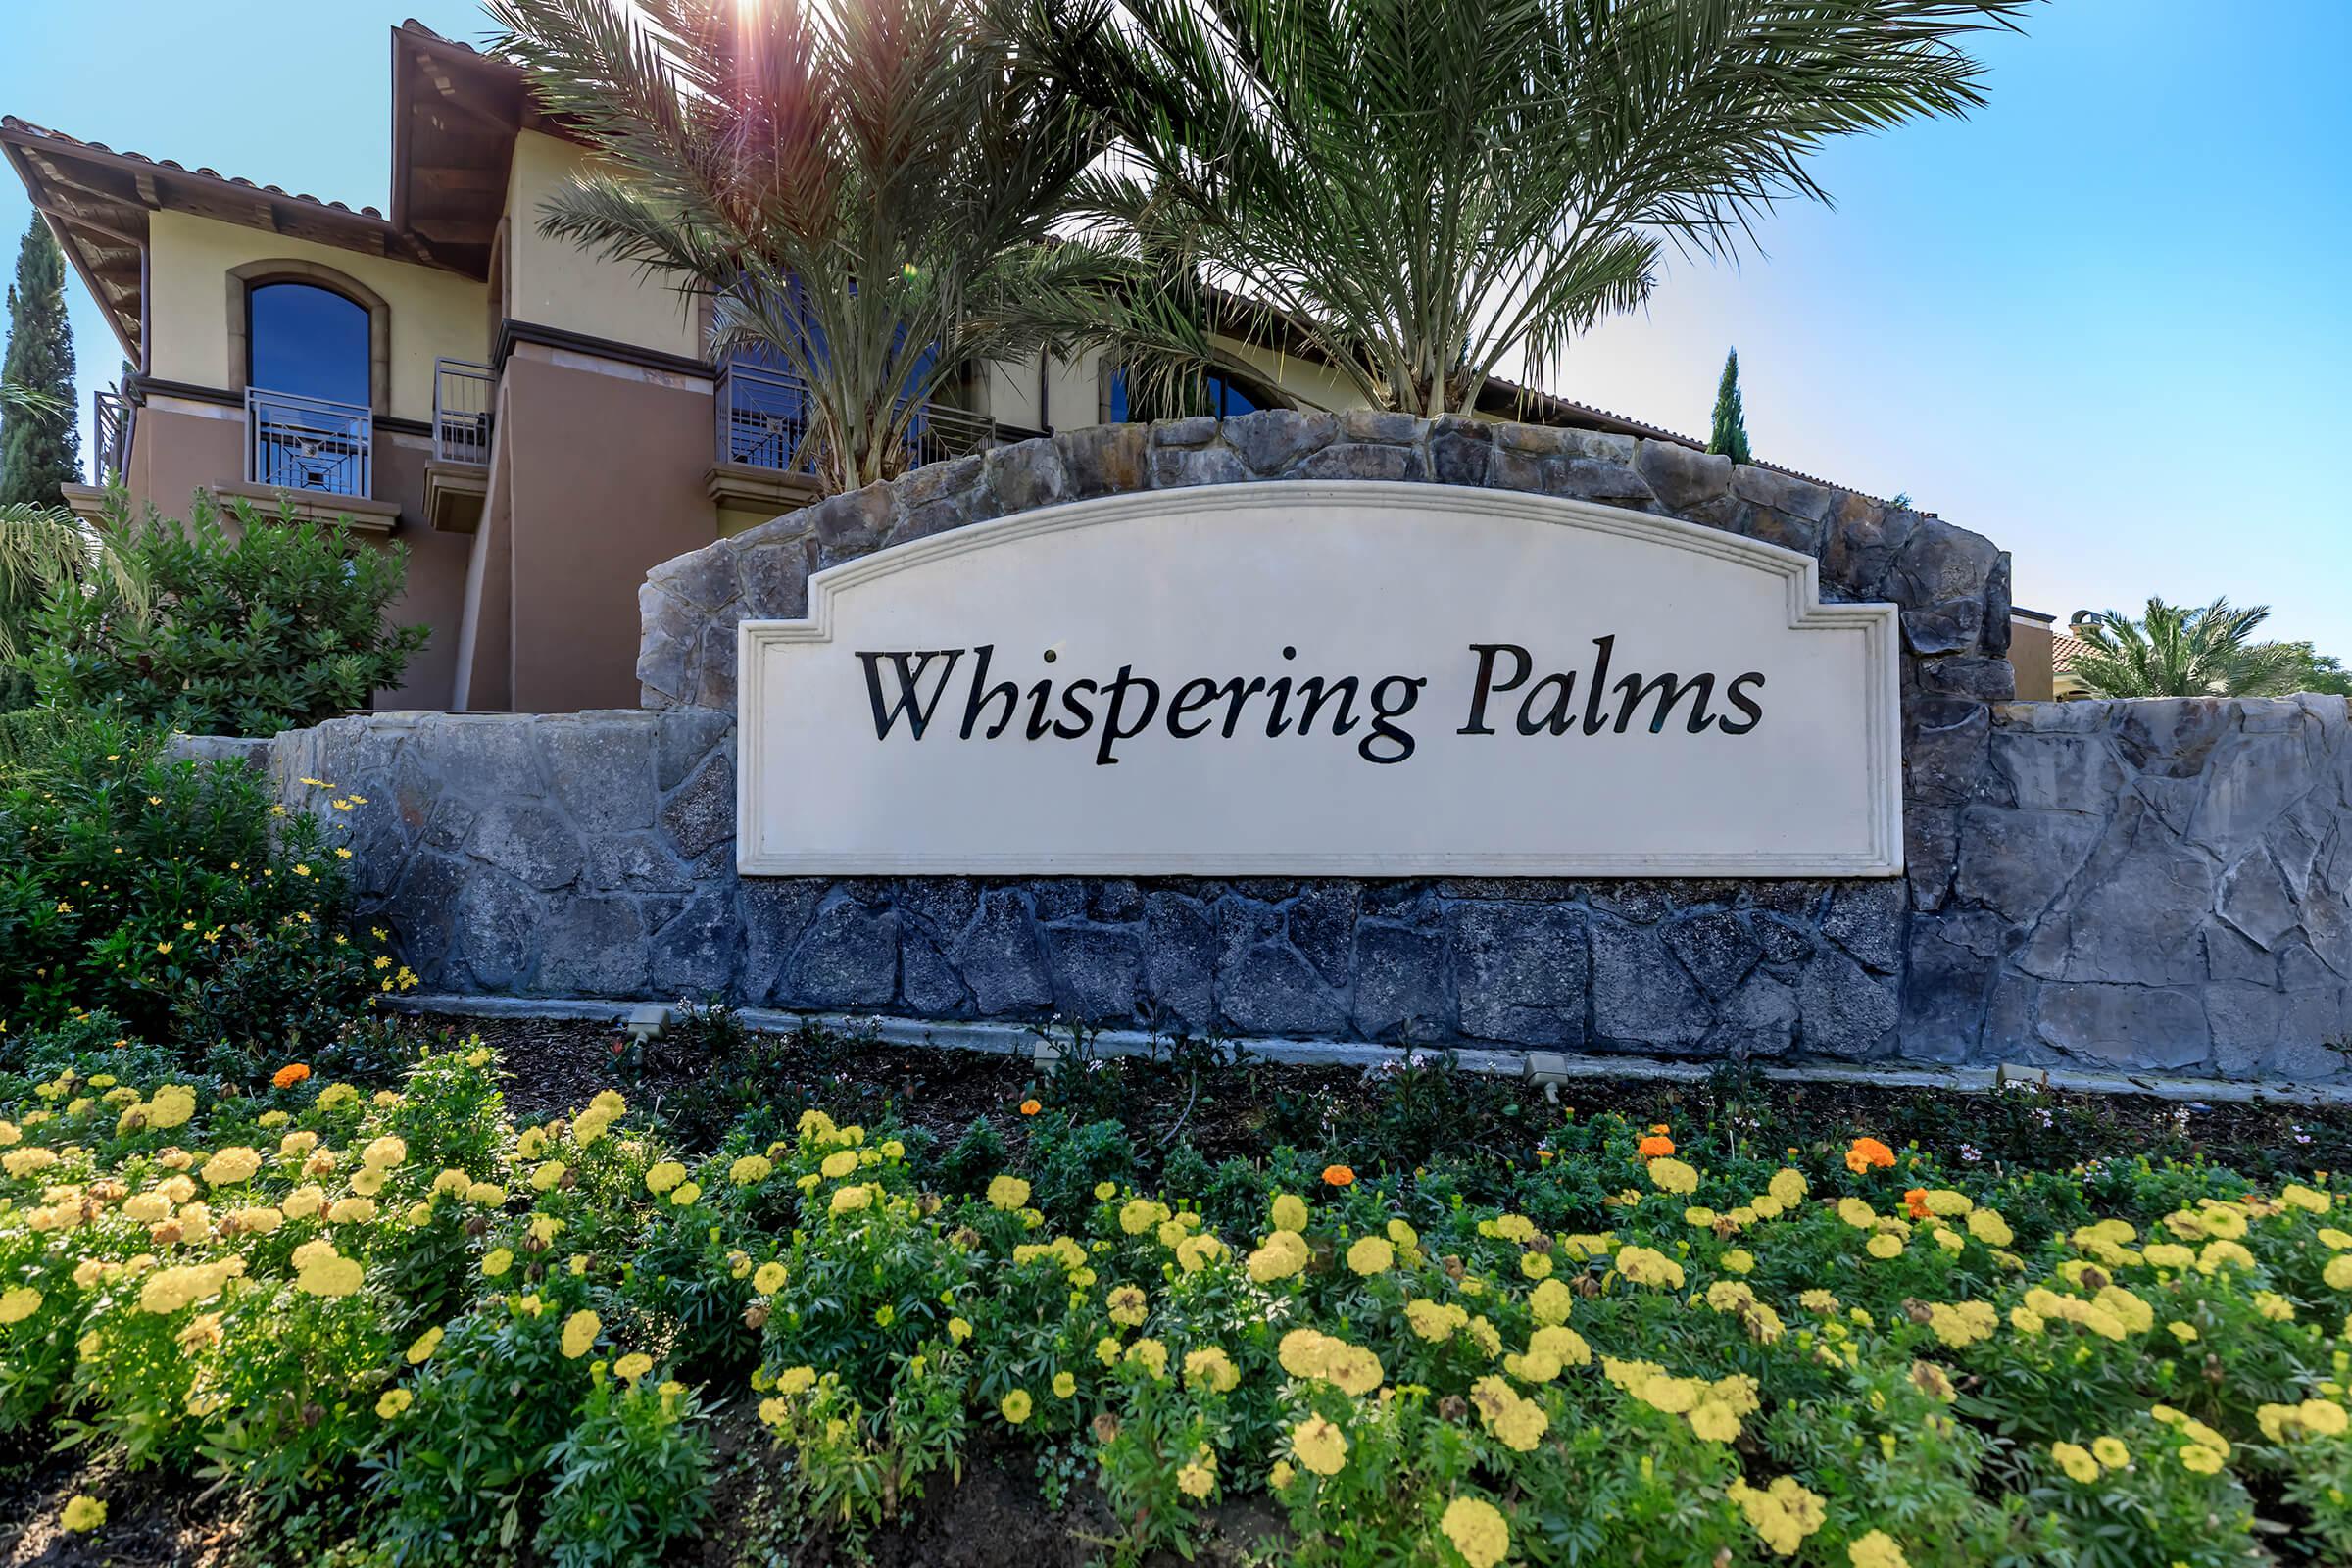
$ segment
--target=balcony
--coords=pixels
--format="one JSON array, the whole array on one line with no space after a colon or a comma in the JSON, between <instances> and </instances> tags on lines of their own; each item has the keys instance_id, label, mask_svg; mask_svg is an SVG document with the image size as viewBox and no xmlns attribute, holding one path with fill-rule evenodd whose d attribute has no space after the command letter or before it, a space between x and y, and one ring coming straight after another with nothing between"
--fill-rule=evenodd
<instances>
[{"instance_id":1,"label":"balcony","mask_svg":"<svg viewBox=\"0 0 2352 1568\"><path fill-rule=\"evenodd\" d=\"M495 372L486 365L448 359L436 360L432 457L426 466L425 512L434 529L472 534L478 527L486 497L496 388Z\"/></svg>"},{"instance_id":2,"label":"balcony","mask_svg":"<svg viewBox=\"0 0 2352 1568\"><path fill-rule=\"evenodd\" d=\"M715 387L715 460L708 480L709 495L723 506L786 512L817 498L816 454L807 386L790 372L735 361L718 368ZM922 409L906 436L906 464L910 468L1046 433L1000 423L986 416L934 403Z\"/></svg>"},{"instance_id":3,"label":"balcony","mask_svg":"<svg viewBox=\"0 0 2352 1568\"><path fill-rule=\"evenodd\" d=\"M92 484L100 487L121 482L129 468L136 407L119 392L100 389L92 393L94 445L92 456Z\"/></svg>"},{"instance_id":4,"label":"balcony","mask_svg":"<svg viewBox=\"0 0 2352 1568\"><path fill-rule=\"evenodd\" d=\"M388 533L398 519L398 504L373 498L373 413L365 406L249 386L245 395L246 430L243 483L216 486L222 498L248 500L265 510L280 506L305 520L344 523L358 532Z\"/></svg>"}]
</instances>

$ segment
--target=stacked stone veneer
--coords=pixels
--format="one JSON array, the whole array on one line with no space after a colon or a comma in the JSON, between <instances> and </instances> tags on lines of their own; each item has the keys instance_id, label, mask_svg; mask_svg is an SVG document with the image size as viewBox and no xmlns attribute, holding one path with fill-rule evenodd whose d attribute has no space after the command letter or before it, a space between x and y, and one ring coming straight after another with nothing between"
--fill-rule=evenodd
<instances>
[{"instance_id":1,"label":"stacked stone veneer","mask_svg":"<svg viewBox=\"0 0 2352 1568\"><path fill-rule=\"evenodd\" d=\"M1872 500L1668 444L1551 428L1279 413L1077 431L945 464L813 507L658 567L642 592L644 710L543 716L380 714L278 737L269 760L295 799L314 776L368 797L349 818L362 891L432 991L618 998L724 995L744 1004L950 1019L1070 1016L1169 1030L1668 1054L2077 1064L2306 1079L2337 1072L2352 956L2345 705L2341 699L2070 705L2009 704L2007 558L1980 536ZM1060 878L739 879L732 870L735 622L804 613L810 573L884 547L1038 506L1125 491L1285 477L1412 480L1570 496L1686 518L1801 550L1819 561L1825 600L1891 600L1902 608L1907 877L1874 881Z\"/></svg>"}]
</instances>

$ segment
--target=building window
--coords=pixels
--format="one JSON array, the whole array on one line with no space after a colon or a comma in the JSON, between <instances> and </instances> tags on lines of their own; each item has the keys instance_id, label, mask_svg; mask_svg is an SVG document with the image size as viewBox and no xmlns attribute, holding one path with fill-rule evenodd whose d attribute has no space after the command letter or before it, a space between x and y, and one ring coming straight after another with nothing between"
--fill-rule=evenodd
<instances>
[{"instance_id":1,"label":"building window","mask_svg":"<svg viewBox=\"0 0 2352 1568\"><path fill-rule=\"evenodd\" d=\"M1203 406L1199 412L1221 417L1230 417L1283 405L1261 390L1223 375L1211 373L1205 380ZM1121 423L1153 416L1131 408L1126 376L1124 369L1113 372L1110 385L1108 422Z\"/></svg>"},{"instance_id":2,"label":"building window","mask_svg":"<svg viewBox=\"0 0 2352 1568\"><path fill-rule=\"evenodd\" d=\"M247 481L280 488L364 496L372 494L372 322L369 309L342 294L311 283L280 281L254 284L246 294Z\"/></svg>"},{"instance_id":3,"label":"building window","mask_svg":"<svg viewBox=\"0 0 2352 1568\"><path fill-rule=\"evenodd\" d=\"M339 293L306 282L271 282L248 290L247 386L368 409L371 402L370 314L368 308Z\"/></svg>"}]
</instances>

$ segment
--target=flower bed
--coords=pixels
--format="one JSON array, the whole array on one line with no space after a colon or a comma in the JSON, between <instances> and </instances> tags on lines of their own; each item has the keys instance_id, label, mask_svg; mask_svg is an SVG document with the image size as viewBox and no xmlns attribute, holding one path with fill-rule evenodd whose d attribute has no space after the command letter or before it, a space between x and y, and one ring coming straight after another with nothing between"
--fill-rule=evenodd
<instances>
[{"instance_id":1,"label":"flower bed","mask_svg":"<svg viewBox=\"0 0 2352 1568\"><path fill-rule=\"evenodd\" d=\"M219 1475L270 1550L399 1563L478 1562L512 1546L558 1564L655 1561L703 1530L749 1561L802 1553L811 1533L855 1553L953 1489L967 1455L1034 1451L1046 1508L1099 1487L1114 1560L1193 1546L1233 1498L1260 1495L1278 1559L1310 1564L2195 1564L2344 1560L2352 1551L2352 1445L2344 1412L2352 1257L2344 1205L2319 1177L2256 1189L2214 1165L2109 1164L2082 1173L1951 1171L1867 1137L1799 1152L1731 1152L1703 1129L1565 1117L1497 1203L1470 1202L1441 1179L1356 1170L1291 1152L1200 1169L1176 1191L971 1168L821 1112L752 1111L709 1154L683 1158L609 1091L572 1116L509 1127L487 1049L429 1054L395 1092L281 1075L249 1095L56 1071L7 1104L0 1146L0 1424L172 1475ZM58 1524L97 1534L140 1483L66 1502ZM726 1486L715 1450L743 1448Z\"/></svg>"}]
</instances>

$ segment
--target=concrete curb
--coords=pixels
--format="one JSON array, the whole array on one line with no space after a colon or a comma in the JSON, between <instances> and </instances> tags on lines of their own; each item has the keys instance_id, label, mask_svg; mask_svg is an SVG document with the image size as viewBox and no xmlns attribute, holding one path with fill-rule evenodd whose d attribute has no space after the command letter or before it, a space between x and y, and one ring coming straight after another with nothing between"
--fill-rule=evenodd
<instances>
[{"instance_id":1,"label":"concrete curb","mask_svg":"<svg viewBox=\"0 0 2352 1568\"><path fill-rule=\"evenodd\" d=\"M2004 1083L2096 1094L2142 1096L2175 1102L2325 1105L2352 1104L2352 1085L2275 1086L2165 1076L2025 1067L1927 1069L1825 1064L1763 1065L1758 1072L1769 1081L1984 1094L1996 1092ZM746 1007L734 1013L747 1028L765 1033L787 1033L805 1024L891 1045L964 1050L1002 1055L1035 1055L1046 1039L1038 1026L1009 1022L918 1020L885 1015L792 1011ZM1466 1070L1548 1082L1612 1079L1704 1082L1714 1064L1639 1056L1456 1048L1455 1058ZM644 1003L581 999L424 994L383 999L382 1006L402 1013L459 1017L620 1023ZM1392 1067L1432 1050L1315 1040L1248 1038L1230 1042L1258 1058L1288 1065ZM1166 1039L1132 1030L1104 1030L1095 1037L1096 1050L1104 1056L1142 1055L1164 1046Z\"/></svg>"}]
</instances>

